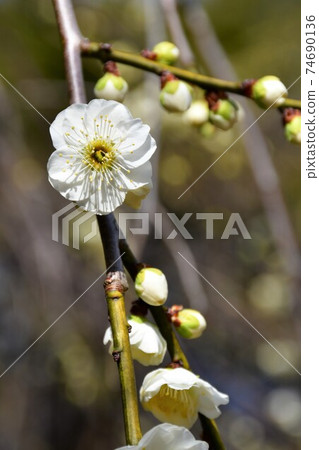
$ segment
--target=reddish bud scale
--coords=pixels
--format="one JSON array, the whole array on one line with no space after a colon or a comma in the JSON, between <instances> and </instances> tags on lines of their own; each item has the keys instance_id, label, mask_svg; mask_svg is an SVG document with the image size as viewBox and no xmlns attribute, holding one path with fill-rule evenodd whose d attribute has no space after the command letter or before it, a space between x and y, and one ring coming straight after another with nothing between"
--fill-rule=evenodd
<instances>
[{"instance_id":1,"label":"reddish bud scale","mask_svg":"<svg viewBox=\"0 0 319 450\"><path fill-rule=\"evenodd\" d=\"M103 69L104 73L110 73L116 76L120 76L120 73L118 69L117 64L113 61L108 61L104 64Z\"/></svg>"},{"instance_id":2,"label":"reddish bud scale","mask_svg":"<svg viewBox=\"0 0 319 450\"><path fill-rule=\"evenodd\" d=\"M210 91L205 93L205 98L208 104L210 110L216 110L218 107L218 101L221 99L227 99L228 97L227 93L223 91Z\"/></svg>"},{"instance_id":3,"label":"reddish bud scale","mask_svg":"<svg viewBox=\"0 0 319 450\"><path fill-rule=\"evenodd\" d=\"M245 96L251 98L252 94L252 88L254 84L255 84L257 80L255 79L247 79L242 82L242 86L243 92Z\"/></svg>"},{"instance_id":4,"label":"reddish bud scale","mask_svg":"<svg viewBox=\"0 0 319 450\"><path fill-rule=\"evenodd\" d=\"M154 60L152 61L156 60L157 56L158 55L154 52L150 50L146 49L142 50L140 54L145 58L149 59L150 60Z\"/></svg>"},{"instance_id":5,"label":"reddish bud scale","mask_svg":"<svg viewBox=\"0 0 319 450\"><path fill-rule=\"evenodd\" d=\"M300 116L301 116L301 112L299 109L291 108L285 108L282 113L283 125L284 125L291 122L295 117Z\"/></svg>"},{"instance_id":6,"label":"reddish bud scale","mask_svg":"<svg viewBox=\"0 0 319 450\"><path fill-rule=\"evenodd\" d=\"M166 84L166 83L173 80L177 80L178 78L170 72L168 71L163 71L160 78L161 86L161 90Z\"/></svg>"}]
</instances>

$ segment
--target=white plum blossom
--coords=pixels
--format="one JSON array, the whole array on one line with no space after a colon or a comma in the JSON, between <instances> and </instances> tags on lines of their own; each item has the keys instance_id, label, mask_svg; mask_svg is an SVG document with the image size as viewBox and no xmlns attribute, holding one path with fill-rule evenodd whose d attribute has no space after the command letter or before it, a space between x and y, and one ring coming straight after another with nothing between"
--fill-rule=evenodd
<instances>
[{"instance_id":1,"label":"white plum blossom","mask_svg":"<svg viewBox=\"0 0 319 450\"><path fill-rule=\"evenodd\" d=\"M189 428L194 424L199 412L210 419L216 419L221 413L218 406L227 404L230 401L228 395L221 393L211 385L184 368L164 368L152 371L145 377L140 390L140 401L145 410L150 411L158 420Z\"/></svg>"},{"instance_id":2,"label":"white plum blossom","mask_svg":"<svg viewBox=\"0 0 319 450\"><path fill-rule=\"evenodd\" d=\"M176 426L168 423L164 423L154 427L144 435L137 445L121 447L115 450L193 450L208 450L209 448L208 444L203 441L196 440L190 431L183 427Z\"/></svg>"},{"instance_id":3,"label":"white plum blossom","mask_svg":"<svg viewBox=\"0 0 319 450\"><path fill-rule=\"evenodd\" d=\"M286 88L279 78L275 76L269 75L270 76L265 76L257 80L252 86L252 91L251 96L256 102L260 106L264 108L274 107L278 107L283 104L288 93Z\"/></svg>"},{"instance_id":4,"label":"white plum blossom","mask_svg":"<svg viewBox=\"0 0 319 450\"><path fill-rule=\"evenodd\" d=\"M156 268L147 267L140 270L137 275L135 281L135 290L138 296L147 303L154 306L158 306L162 305L166 302L168 294L168 287L166 278L162 271Z\"/></svg>"},{"instance_id":5,"label":"white plum blossom","mask_svg":"<svg viewBox=\"0 0 319 450\"><path fill-rule=\"evenodd\" d=\"M74 104L59 113L49 129L55 150L48 161L48 171L50 184L67 199L75 202L85 210L100 215L107 214L113 211L124 202L128 194L146 186L150 187L152 169L149 160L156 149L156 143L149 133L150 128L139 119L134 119L128 109L123 105L114 101L96 99L87 104Z\"/></svg>"},{"instance_id":6,"label":"white plum blossom","mask_svg":"<svg viewBox=\"0 0 319 450\"><path fill-rule=\"evenodd\" d=\"M131 346L132 357L144 366L155 365L161 364L166 353L167 345L165 340L162 336L157 326L153 324L143 317L132 315L128 320L128 322L131 327L129 338ZM106 330L103 342L105 345L110 343L109 352L112 353L114 348L113 345L113 340L111 326Z\"/></svg>"}]
</instances>

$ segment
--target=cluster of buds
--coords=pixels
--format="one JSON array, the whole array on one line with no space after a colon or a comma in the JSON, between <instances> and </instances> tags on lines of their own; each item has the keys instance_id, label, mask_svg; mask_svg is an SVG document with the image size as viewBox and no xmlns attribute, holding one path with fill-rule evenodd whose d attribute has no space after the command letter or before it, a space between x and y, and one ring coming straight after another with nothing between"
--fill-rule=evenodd
<instances>
[{"instance_id":1,"label":"cluster of buds","mask_svg":"<svg viewBox=\"0 0 319 450\"><path fill-rule=\"evenodd\" d=\"M301 113L299 109L290 108L286 108L283 112L283 122L285 134L286 137L289 142L300 145L301 141Z\"/></svg>"},{"instance_id":2,"label":"cluster of buds","mask_svg":"<svg viewBox=\"0 0 319 450\"><path fill-rule=\"evenodd\" d=\"M161 104L167 111L172 112L183 112L187 110L190 106L192 101L192 87L185 82L180 80L171 73L169 72L163 72L161 76L161 85L160 100Z\"/></svg>"},{"instance_id":3,"label":"cluster of buds","mask_svg":"<svg viewBox=\"0 0 319 450\"><path fill-rule=\"evenodd\" d=\"M125 96L128 89L128 84L124 78L120 76L120 73L115 62L109 61L104 64L104 70L105 74L98 80L94 88L94 93L97 98L101 99L110 100L114 100L119 102L123 102Z\"/></svg>"},{"instance_id":4,"label":"cluster of buds","mask_svg":"<svg viewBox=\"0 0 319 450\"><path fill-rule=\"evenodd\" d=\"M169 319L176 329L179 334L183 337L187 339L194 339L200 337L206 328L207 324L205 319L202 314L198 311L193 309L187 309L180 305L173 305L167 312Z\"/></svg>"},{"instance_id":5,"label":"cluster of buds","mask_svg":"<svg viewBox=\"0 0 319 450\"><path fill-rule=\"evenodd\" d=\"M279 78L275 76L269 75L270 76L265 76L259 79L245 80L242 85L244 92L246 96L253 99L260 107L264 108L268 108L272 107L277 108L283 104L288 93L286 88Z\"/></svg>"},{"instance_id":6,"label":"cluster of buds","mask_svg":"<svg viewBox=\"0 0 319 450\"><path fill-rule=\"evenodd\" d=\"M229 99L225 92L217 91L211 91L206 93L206 99L208 103L209 109L209 121L215 126L225 131L230 129L238 119L237 110L238 112L238 106L233 100Z\"/></svg>"}]
</instances>

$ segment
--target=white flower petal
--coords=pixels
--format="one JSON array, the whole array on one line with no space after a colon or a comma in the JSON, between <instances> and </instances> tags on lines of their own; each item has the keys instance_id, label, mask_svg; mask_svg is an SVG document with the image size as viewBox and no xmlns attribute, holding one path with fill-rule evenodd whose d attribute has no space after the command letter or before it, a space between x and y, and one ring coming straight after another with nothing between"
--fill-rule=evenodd
<instances>
[{"instance_id":1,"label":"white flower petal","mask_svg":"<svg viewBox=\"0 0 319 450\"><path fill-rule=\"evenodd\" d=\"M198 396L199 400L199 412L201 413L210 419L214 419L220 416L221 412L218 407L220 405L225 405L229 403L229 396L220 392L215 388L204 380L198 379L196 388L199 392Z\"/></svg>"},{"instance_id":2,"label":"white flower petal","mask_svg":"<svg viewBox=\"0 0 319 450\"><path fill-rule=\"evenodd\" d=\"M126 167L131 168L140 166L149 160L154 153L156 149L156 143L152 136L148 135L145 140L141 145L140 142L142 141L134 141L134 138L130 139L128 138L119 146L119 150L121 154L125 159L126 163ZM135 146L131 146L135 142Z\"/></svg>"},{"instance_id":3,"label":"white flower petal","mask_svg":"<svg viewBox=\"0 0 319 450\"><path fill-rule=\"evenodd\" d=\"M112 100L94 99L88 103L87 108L85 115L85 122L87 125L92 123L92 118L98 119L100 115L107 115L112 122L115 127L122 121L129 121L134 120L130 112L127 107L122 104Z\"/></svg>"},{"instance_id":4,"label":"white flower petal","mask_svg":"<svg viewBox=\"0 0 319 450\"><path fill-rule=\"evenodd\" d=\"M167 423L163 423L154 427L144 435L137 446L127 446L119 448L118 450L134 449L139 450L208 450L209 446L206 442L196 440L190 431L183 427L181 427Z\"/></svg>"},{"instance_id":5,"label":"white flower petal","mask_svg":"<svg viewBox=\"0 0 319 450\"><path fill-rule=\"evenodd\" d=\"M53 144L53 146L57 149L65 145L65 142L63 130L63 123L65 118L65 114L66 110L62 110L57 116L50 126L50 129L49 129L51 137Z\"/></svg>"}]
</instances>

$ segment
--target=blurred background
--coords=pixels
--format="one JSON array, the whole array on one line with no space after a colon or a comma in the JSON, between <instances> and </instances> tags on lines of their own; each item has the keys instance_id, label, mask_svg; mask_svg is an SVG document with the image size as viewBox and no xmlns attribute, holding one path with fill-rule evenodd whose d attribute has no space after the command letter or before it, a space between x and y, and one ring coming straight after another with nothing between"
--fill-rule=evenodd
<instances>
[{"instance_id":1,"label":"blurred background","mask_svg":"<svg viewBox=\"0 0 319 450\"><path fill-rule=\"evenodd\" d=\"M299 257L300 205L299 148L285 141L279 112L269 111L186 193L178 199L185 190L263 111L235 96L242 106L241 122L228 132L217 131L206 137L185 123L182 116L163 111L158 103L159 79L134 68L119 66L130 87L125 103L134 115L149 123L160 150L154 158L154 190L144 203L143 210L150 212L151 222L155 212L163 212L163 240L155 240L152 225L149 237L129 235L128 239L140 259L163 270L168 278L170 292L168 304L182 304L197 308L205 314L209 327L199 340L181 342L194 371L231 397L217 422L227 448L231 450L295 450L299 448L299 374L209 286L177 253L181 253L299 371ZM0 215L0 280L0 441L0 448L6 450L111 450L125 444L117 370L102 341L108 320L101 279L4 374L6 370L94 281L105 268L99 236L81 244L79 250L52 240L51 215L68 204L47 182L46 163L52 149L48 124L68 103L61 46L51 2L40 0L0 0L0 33L3 49L0 55L1 74L15 87L0 79ZM83 0L74 2L77 17L83 34L93 40L111 42L115 48L135 52L166 39L173 39L182 50L181 66L227 79L243 79L275 74L289 87L300 75L300 5L298 0L212 0L208 1L102 0L93 2ZM239 212L252 238L245 241L240 235L224 240L221 236L232 212ZM173 240L166 239L174 227L166 214L167 210L181 218L185 212L194 213L186 224L193 240L185 240L179 235ZM87 60L83 63L88 99L93 99L93 85L103 73L99 61ZM197 212L220 212L225 218L214 223L214 239L207 241L205 222L194 219ZM149 414L141 410L142 427L145 432L158 422ZM149 369L136 365L138 388ZM300 85L298 81L289 91L289 97L300 98ZM90 222L81 228L82 237L92 228ZM14 91L16 87L41 115ZM128 304L135 298L131 289L127 296ZM200 437L200 428L197 423L192 431Z\"/></svg>"}]
</instances>

